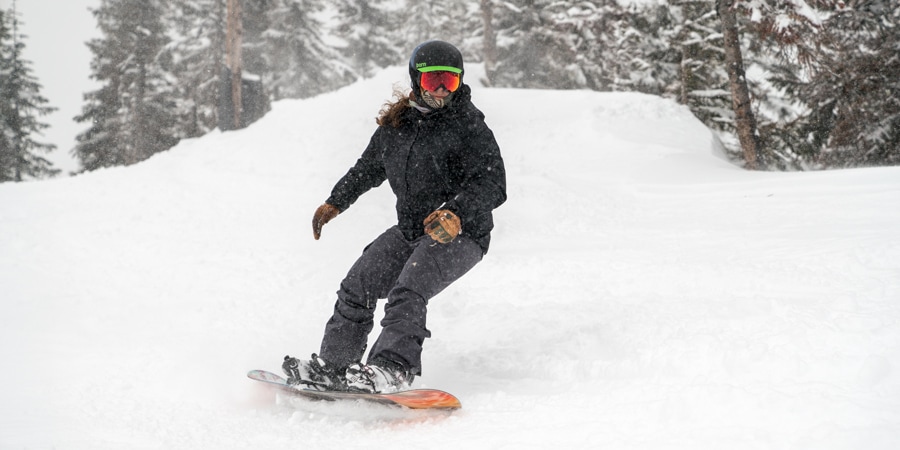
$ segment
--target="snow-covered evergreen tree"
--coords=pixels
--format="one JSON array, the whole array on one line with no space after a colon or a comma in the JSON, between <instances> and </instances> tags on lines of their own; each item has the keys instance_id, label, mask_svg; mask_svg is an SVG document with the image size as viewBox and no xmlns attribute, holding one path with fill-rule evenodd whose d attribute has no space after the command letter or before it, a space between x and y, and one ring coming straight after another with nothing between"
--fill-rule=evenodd
<instances>
[{"instance_id":1,"label":"snow-covered evergreen tree","mask_svg":"<svg viewBox=\"0 0 900 450\"><path fill-rule=\"evenodd\" d=\"M672 48L677 52L678 75L677 80L677 89L672 89L671 93L682 103L688 105L696 116L713 129L731 133L734 129L727 75L724 65L724 54L722 48L722 36L715 8L715 0L674 0L670 11L672 19L667 35Z\"/></svg>"},{"instance_id":2,"label":"snow-covered evergreen tree","mask_svg":"<svg viewBox=\"0 0 900 450\"><path fill-rule=\"evenodd\" d=\"M767 150L781 167L802 168L819 168L900 163L897 150L900 145L900 101L896 100L900 91L898 50L900 46L900 4L884 0L862 0L854 1L826 0L757 2L742 0L736 5L745 11L749 31L754 33L756 63L768 73L767 82L778 89L757 89L755 98L760 112L760 133Z\"/></svg>"},{"instance_id":3,"label":"snow-covered evergreen tree","mask_svg":"<svg viewBox=\"0 0 900 450\"><path fill-rule=\"evenodd\" d=\"M523 88L552 88L572 89L584 86L584 76L576 63L577 51L572 44L573 38L557 27L563 7L552 0L513 0L503 3L503 7L495 9L494 14L497 36L497 60L494 78L494 85Z\"/></svg>"},{"instance_id":4,"label":"snow-covered evergreen tree","mask_svg":"<svg viewBox=\"0 0 900 450\"><path fill-rule=\"evenodd\" d=\"M566 72L573 78L566 80L566 84L576 88L586 88L599 91L613 90L617 79L624 72L623 67L629 67L631 58L618 54L619 44L626 34L624 30L623 11L615 0L605 0L593 2L571 0L554 2L546 6L550 21L545 36L555 50L548 55L554 58L554 63L566 68Z\"/></svg>"},{"instance_id":5,"label":"snow-covered evergreen tree","mask_svg":"<svg viewBox=\"0 0 900 450\"><path fill-rule=\"evenodd\" d=\"M258 76L272 72L269 63L270 58L267 54L269 42L264 34L271 27L270 16L270 11L275 5L272 0L241 0L243 15L242 23L243 27L242 51L243 72ZM221 25L224 34L225 21L224 16ZM228 0L216 0L224 3ZM222 52L224 53L224 46Z\"/></svg>"},{"instance_id":6,"label":"snow-covered evergreen tree","mask_svg":"<svg viewBox=\"0 0 900 450\"><path fill-rule=\"evenodd\" d=\"M402 63L408 50L403 48L399 32L403 27L403 17L392 1L342 0L334 2L336 26L333 33L345 42L339 51L357 73L364 75L370 74L381 68Z\"/></svg>"},{"instance_id":7,"label":"snow-covered evergreen tree","mask_svg":"<svg viewBox=\"0 0 900 450\"><path fill-rule=\"evenodd\" d=\"M55 145L42 143L35 140L42 131L50 126L40 121L40 117L50 113L56 109L47 105L48 101L40 93L41 86L31 71L30 62L24 59L22 55L25 47L24 36L17 31L20 23L14 4L7 12L0 10L0 182L25 180L31 178L39 178L56 175L60 170L52 168L52 163L40 155L55 150Z\"/></svg>"},{"instance_id":8,"label":"snow-covered evergreen tree","mask_svg":"<svg viewBox=\"0 0 900 450\"><path fill-rule=\"evenodd\" d=\"M605 65L611 70L614 90L638 91L658 95L674 96L680 89L682 52L679 43L675 41L673 36L680 28L676 6L652 5L641 6L633 5L621 10L610 10L617 18L613 26L607 27L614 32L605 39L611 43L612 51L607 52L605 58L613 60Z\"/></svg>"},{"instance_id":9,"label":"snow-covered evergreen tree","mask_svg":"<svg viewBox=\"0 0 900 450\"><path fill-rule=\"evenodd\" d=\"M615 1L586 2L574 0L563 1L521 0L517 2L506 2L494 9L497 37L497 68L494 82L499 85L529 88L587 89L604 91L613 90L637 90L645 92L660 93L675 75L675 65L659 30L656 17L647 11L636 8L625 9Z\"/></svg>"},{"instance_id":10,"label":"snow-covered evergreen tree","mask_svg":"<svg viewBox=\"0 0 900 450\"><path fill-rule=\"evenodd\" d=\"M350 83L357 78L356 74L335 48L325 43L322 37L322 25L315 15L325 8L320 0L272 0L268 13L269 27L263 34L266 41L266 50L263 54L270 72L265 75L266 85L275 99L288 98L304 98L333 90Z\"/></svg>"},{"instance_id":11,"label":"snow-covered evergreen tree","mask_svg":"<svg viewBox=\"0 0 900 450\"><path fill-rule=\"evenodd\" d=\"M91 124L90 128L78 136L75 152L84 170L92 170L102 167L133 164L171 147L178 141L175 115L176 95L171 74L171 54L166 50L169 39L162 19L166 10L164 0L102 0L99 8L93 11L103 36L90 41L88 45L94 56L91 64L92 78L101 83L101 89L86 94L82 113L75 120Z\"/></svg>"},{"instance_id":12,"label":"snow-covered evergreen tree","mask_svg":"<svg viewBox=\"0 0 900 450\"><path fill-rule=\"evenodd\" d=\"M466 33L466 27L471 17L467 3L475 3L471 1L459 0L446 0L439 2L427 2L412 0L406 0L406 6L401 12L403 21L400 25L402 40L401 44L409 48L406 50L407 56L415 46L425 41L435 39L443 40L452 43L464 52L464 40L470 35Z\"/></svg>"},{"instance_id":13,"label":"snow-covered evergreen tree","mask_svg":"<svg viewBox=\"0 0 900 450\"><path fill-rule=\"evenodd\" d=\"M176 111L178 116L179 137L195 137L206 133L216 128L220 78L224 66L225 34L224 30L225 16L225 0L184 0L172 3L168 16L167 24L171 30L170 35L176 36L167 49L173 54L172 71L177 81Z\"/></svg>"},{"instance_id":14,"label":"snow-covered evergreen tree","mask_svg":"<svg viewBox=\"0 0 900 450\"><path fill-rule=\"evenodd\" d=\"M797 94L811 110L810 119L803 124L807 141L815 144L816 162L822 167L846 167L900 164L900 3L894 0L855 0L835 4L832 12L823 23L821 36L808 82L798 85Z\"/></svg>"}]
</instances>

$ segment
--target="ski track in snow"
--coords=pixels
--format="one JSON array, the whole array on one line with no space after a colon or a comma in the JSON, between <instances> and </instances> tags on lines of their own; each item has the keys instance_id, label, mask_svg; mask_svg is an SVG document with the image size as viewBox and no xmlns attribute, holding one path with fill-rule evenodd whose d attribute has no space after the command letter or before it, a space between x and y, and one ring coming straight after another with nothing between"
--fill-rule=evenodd
<instances>
[{"instance_id":1,"label":"ski track in snow","mask_svg":"<svg viewBox=\"0 0 900 450\"><path fill-rule=\"evenodd\" d=\"M463 409L453 414L390 410L359 404L315 404L280 398L243 376L251 368L277 371L284 353L302 356L317 350L339 281L366 244L394 222L393 199L386 185L374 190L325 227L321 241L313 241L308 220L334 184L360 154L374 128L373 116L394 85L404 86L405 68L394 68L339 91L307 100L277 102L268 116L247 129L190 140L141 164L64 179L0 185L0 362L0 448L120 449L335 448L398 445L427 448L808 449L900 449L900 167L803 173L744 172L717 155L711 134L682 106L660 98L630 93L488 89L476 85L481 68L473 65L466 77L500 144L508 169L509 199L495 214L496 229L490 252L478 267L431 302L423 375L415 384L448 390L462 399Z\"/></svg>"}]
</instances>

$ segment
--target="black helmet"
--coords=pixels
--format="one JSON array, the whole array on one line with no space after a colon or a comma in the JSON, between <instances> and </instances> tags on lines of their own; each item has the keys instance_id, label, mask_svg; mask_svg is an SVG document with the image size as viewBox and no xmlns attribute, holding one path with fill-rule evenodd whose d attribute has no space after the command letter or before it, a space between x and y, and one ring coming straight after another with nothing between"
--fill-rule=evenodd
<instances>
[{"instance_id":1,"label":"black helmet","mask_svg":"<svg viewBox=\"0 0 900 450\"><path fill-rule=\"evenodd\" d=\"M419 44L413 51L409 63L409 70L411 81L411 86L416 93L420 91L419 81L421 72L431 70L442 70L459 73L461 84L464 71L463 60L461 52L453 45L443 41L433 40Z\"/></svg>"}]
</instances>

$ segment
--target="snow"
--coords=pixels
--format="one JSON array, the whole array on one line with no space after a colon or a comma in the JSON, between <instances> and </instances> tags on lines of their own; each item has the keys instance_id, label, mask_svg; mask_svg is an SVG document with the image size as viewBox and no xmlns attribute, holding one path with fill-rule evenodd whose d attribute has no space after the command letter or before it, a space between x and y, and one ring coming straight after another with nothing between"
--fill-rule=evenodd
<instances>
[{"instance_id":1,"label":"snow","mask_svg":"<svg viewBox=\"0 0 900 450\"><path fill-rule=\"evenodd\" d=\"M394 221L393 198L385 184L326 226L319 242L311 238L310 216L368 142L379 105L391 96L391 85L405 86L405 67L396 67L336 92L301 101L279 101L265 118L248 128L187 141L140 164L47 181L0 185L0 399L0 448L130 449L383 448L400 443L411 448L818 449L900 449L900 167L821 172L767 173L742 171L717 154L713 135L683 107L662 98L636 94L474 88L473 96L501 144L508 171L509 201L497 210L492 250L478 267L431 302L423 375L415 385L445 389L460 397L464 409L449 415L394 411L354 404L327 405L285 401L244 376L250 368L277 371L284 353L304 356L316 350L340 280L365 245ZM467 80L478 80L480 68L472 66Z\"/></svg>"}]
</instances>

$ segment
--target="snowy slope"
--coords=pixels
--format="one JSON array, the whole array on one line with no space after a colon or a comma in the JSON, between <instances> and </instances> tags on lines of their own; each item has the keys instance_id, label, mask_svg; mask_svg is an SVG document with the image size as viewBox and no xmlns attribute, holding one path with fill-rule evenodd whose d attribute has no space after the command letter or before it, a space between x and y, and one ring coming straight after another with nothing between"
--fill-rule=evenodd
<instances>
[{"instance_id":1,"label":"snowy slope","mask_svg":"<svg viewBox=\"0 0 900 450\"><path fill-rule=\"evenodd\" d=\"M464 408L451 416L401 413L352 405L285 404L244 377L248 368L278 369L282 355L316 352L338 283L365 244L393 222L393 199L386 185L374 190L325 228L321 241L311 239L310 216L368 142L378 106L389 96L392 83L404 84L405 68L396 68L337 92L304 101L280 101L266 118L243 131L214 134L182 144L141 164L52 181L0 186L0 448L118 449L381 448L399 443L410 448L821 449L900 449L900 168L804 173L750 173L718 158L711 134L680 105L647 95L474 88L473 96L500 142L508 170L509 201L497 211L492 249L480 266L431 302L423 375L417 385L447 389L461 398Z\"/></svg>"}]
</instances>

